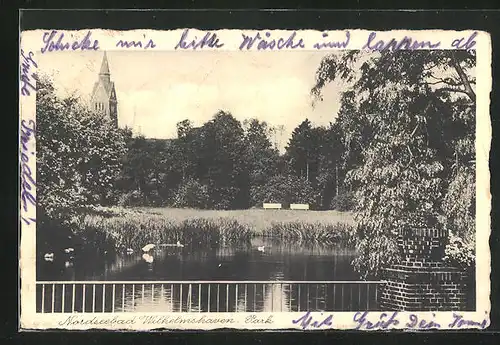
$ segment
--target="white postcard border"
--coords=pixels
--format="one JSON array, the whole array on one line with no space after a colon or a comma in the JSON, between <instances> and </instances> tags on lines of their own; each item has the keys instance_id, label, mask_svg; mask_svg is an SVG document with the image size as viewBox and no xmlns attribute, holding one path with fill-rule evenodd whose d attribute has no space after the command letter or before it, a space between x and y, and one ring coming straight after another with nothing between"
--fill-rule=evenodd
<instances>
[{"instance_id":1,"label":"white postcard border","mask_svg":"<svg viewBox=\"0 0 500 345\"><path fill-rule=\"evenodd\" d=\"M119 330L186 329L207 330L221 328L260 329L302 329L299 323L294 323L303 313L167 313L67 314L37 314L35 308L36 254L35 235L36 223L28 219L36 219L36 207L24 209L21 201L20 210L21 240L20 257L21 291L21 317L20 326L22 330L63 328L72 330L99 329ZM490 302L490 251L489 246L491 199L490 189L489 156L491 137L491 124L489 110L491 84L491 44L489 34L472 30L464 31L427 30L417 31L396 30L375 33L378 40L402 39L405 35L421 41L441 41L440 49L456 49L457 39L462 38L461 44L467 43L467 39L474 35L477 62L476 163L476 211L476 282L477 312L421 312L415 313L401 312L397 313L398 324L394 324L388 329L407 329L413 314L420 320L432 321L441 324L441 329L448 329L456 314L481 324L470 328L486 328L489 324ZM132 50L137 51L144 50L148 40L153 40L155 47L147 50L174 50L184 30L161 31L145 30L124 31L87 30L63 31L69 42L77 41L91 33L91 49L94 40L98 40L99 50ZM292 30L218 30L213 32L224 45L220 47L205 47L201 50L240 50L242 35L254 36L258 31L264 36L267 31L273 37L290 37ZM29 95L21 95L24 73L34 83L31 75L36 72L36 63L27 62L27 66L21 66L20 85L20 129L36 120L36 94L33 90ZM48 30L22 31L20 46L20 65L24 56L32 56L34 62L45 46L43 36ZM338 37L338 42L344 42L349 31L349 43L347 49L360 49L367 44L367 39L372 32L368 30L337 30L328 32L330 38ZM317 330L334 329L357 329L356 312L333 312L333 325L317 328ZM189 319L204 316L208 319L233 318L235 323L178 322L146 323L144 319L150 316ZM312 43L321 41L322 32L310 30L296 31L296 38L301 37L304 41L305 48L298 47L294 50L315 50ZM36 161L27 153L36 152L36 139L34 134L25 142L28 161L19 163L22 171L24 163L31 172L36 172ZM271 317L272 323L253 324L244 321L252 315L265 320ZM118 40L144 42L144 46L117 47ZM380 320L383 312L370 312L367 317L373 324ZM207 33L190 28L189 36L202 37ZM312 318L323 319L329 313L311 313ZM344 49L340 46L336 48L324 48L322 51ZM36 199L36 189L33 185L31 192ZM273 53L268 49L263 49L261 53ZM384 317L389 318L393 313L386 312ZM251 49L242 50L259 50L255 44ZM191 48L185 50L199 51Z\"/></svg>"}]
</instances>

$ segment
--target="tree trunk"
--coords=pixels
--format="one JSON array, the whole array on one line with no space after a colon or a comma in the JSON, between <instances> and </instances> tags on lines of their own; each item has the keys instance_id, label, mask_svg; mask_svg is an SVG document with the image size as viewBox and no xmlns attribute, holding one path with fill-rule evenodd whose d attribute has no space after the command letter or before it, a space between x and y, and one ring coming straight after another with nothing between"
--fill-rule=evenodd
<instances>
[{"instance_id":1,"label":"tree trunk","mask_svg":"<svg viewBox=\"0 0 500 345\"><path fill-rule=\"evenodd\" d=\"M460 79L464 85L466 94L468 95L470 99L474 102L476 101L476 96L474 91L465 73L460 65L460 64L453 55L453 53L452 52L451 59L452 63L458 74L460 78Z\"/></svg>"},{"instance_id":2,"label":"tree trunk","mask_svg":"<svg viewBox=\"0 0 500 345\"><path fill-rule=\"evenodd\" d=\"M336 196L338 196L339 192L339 186L338 169L338 165L336 162L335 167L335 178L336 192Z\"/></svg>"}]
</instances>

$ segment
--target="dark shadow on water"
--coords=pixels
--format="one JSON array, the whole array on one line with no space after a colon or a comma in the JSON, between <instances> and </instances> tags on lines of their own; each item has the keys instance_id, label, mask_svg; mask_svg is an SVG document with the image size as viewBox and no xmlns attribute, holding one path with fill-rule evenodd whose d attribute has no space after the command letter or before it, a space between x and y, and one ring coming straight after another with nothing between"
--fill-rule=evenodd
<instances>
[{"instance_id":1,"label":"dark shadow on water","mask_svg":"<svg viewBox=\"0 0 500 345\"><path fill-rule=\"evenodd\" d=\"M351 262L354 257L354 251L338 248L329 248L319 245L281 244L265 239L256 238L247 243L229 246L212 245L204 248L200 246L172 247L161 248L151 251L146 262L142 253L108 255L99 257L95 255L81 256L76 253L71 267L65 267L62 262L46 262L40 259L38 267L38 280L147 280L164 280L168 281L191 280L334 280L354 280L359 278L351 266Z\"/></svg>"}]
</instances>

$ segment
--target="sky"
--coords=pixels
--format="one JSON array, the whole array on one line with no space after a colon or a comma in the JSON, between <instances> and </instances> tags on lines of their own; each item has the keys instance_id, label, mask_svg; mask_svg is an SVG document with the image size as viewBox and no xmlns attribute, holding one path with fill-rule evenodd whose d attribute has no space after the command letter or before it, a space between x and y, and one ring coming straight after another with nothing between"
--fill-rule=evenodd
<instances>
[{"instance_id":1,"label":"sky","mask_svg":"<svg viewBox=\"0 0 500 345\"><path fill-rule=\"evenodd\" d=\"M107 51L112 82L114 80L118 103L118 121L120 127L129 126L136 133L151 138L176 138L176 123L189 118L197 127L209 121L218 110L228 111L239 121L251 118L263 120L274 126L284 126L283 135L274 139L281 151L285 147L294 128L307 118L315 125L327 125L334 120L339 109L341 87L332 83L324 89L324 100L312 108L310 92L315 80L315 72L325 52L301 51L266 52L162 51ZM88 102L94 83L98 78L103 52L84 51L80 52L56 52L40 56L38 64L40 71L52 77L57 92L62 96L71 94L78 95Z\"/></svg>"}]
</instances>

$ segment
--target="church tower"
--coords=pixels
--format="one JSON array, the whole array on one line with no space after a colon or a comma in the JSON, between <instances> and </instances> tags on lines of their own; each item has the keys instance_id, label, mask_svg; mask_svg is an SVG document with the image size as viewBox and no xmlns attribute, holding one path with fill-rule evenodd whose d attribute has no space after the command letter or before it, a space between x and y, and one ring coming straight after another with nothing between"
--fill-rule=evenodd
<instances>
[{"instance_id":1,"label":"church tower","mask_svg":"<svg viewBox=\"0 0 500 345\"><path fill-rule=\"evenodd\" d=\"M97 82L94 85L91 97L91 105L93 110L97 112L102 112L110 117L116 127L118 126L117 107L117 101L115 88L114 84L111 80L109 66L106 51L104 54Z\"/></svg>"}]
</instances>

